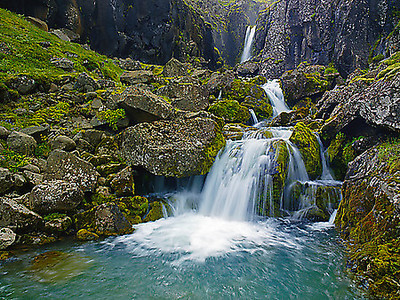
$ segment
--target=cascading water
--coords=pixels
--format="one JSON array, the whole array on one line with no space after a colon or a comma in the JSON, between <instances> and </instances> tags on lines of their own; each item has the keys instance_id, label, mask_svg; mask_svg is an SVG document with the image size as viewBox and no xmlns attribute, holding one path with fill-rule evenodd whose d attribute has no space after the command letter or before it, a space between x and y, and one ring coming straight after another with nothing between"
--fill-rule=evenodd
<instances>
[{"instance_id":1,"label":"cascading water","mask_svg":"<svg viewBox=\"0 0 400 300\"><path fill-rule=\"evenodd\" d=\"M173 216L152 222L135 225L135 232L130 235L109 238L101 242L66 244L61 243L48 246L46 250L65 251L74 268L73 277L60 282L54 279L54 267L45 274L37 274L29 269L29 263L41 250L26 253L17 261L0 267L0 283L0 298L21 299L67 299L84 297L88 299L137 299L155 298L172 299L182 298L187 299L260 299L355 299L362 298L346 276L343 255L335 241L335 235L327 229L332 227L334 211L329 222L306 223L295 222L290 218L267 218L260 215L289 215L296 217L296 211L301 211L304 217L315 204L315 197L327 181L332 182L328 175L323 175L320 181L310 182L299 151L289 140L292 128L266 128L259 122L257 130L248 130L240 141L229 141L216 160L202 188L203 178L193 178L191 187L170 196ZM277 189L277 171L280 153L287 153L287 177L283 189ZM165 182L160 180L157 187L161 190ZM332 186L332 192L326 192L328 198L336 192ZM276 111L280 112L282 107L276 104Z\"/></svg>"},{"instance_id":2,"label":"cascading water","mask_svg":"<svg viewBox=\"0 0 400 300\"><path fill-rule=\"evenodd\" d=\"M251 59L252 55L252 48L255 34L256 30L256 26L248 26L246 32L245 40L244 43L244 47L243 52L241 58L241 63L243 63Z\"/></svg>"},{"instance_id":3,"label":"cascading water","mask_svg":"<svg viewBox=\"0 0 400 300\"><path fill-rule=\"evenodd\" d=\"M283 93L280 87L279 82L276 78L275 80L271 80L266 83L262 87L268 96L270 100L271 104L273 108L273 117L277 116L278 115L283 112L289 112L290 110L288 106L287 106L285 102Z\"/></svg>"}]
</instances>

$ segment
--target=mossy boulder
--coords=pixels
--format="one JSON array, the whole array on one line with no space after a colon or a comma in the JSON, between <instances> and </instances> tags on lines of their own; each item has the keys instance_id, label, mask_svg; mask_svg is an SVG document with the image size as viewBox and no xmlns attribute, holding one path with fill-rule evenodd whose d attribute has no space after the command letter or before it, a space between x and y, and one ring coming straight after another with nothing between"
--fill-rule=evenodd
<instances>
[{"instance_id":1,"label":"mossy boulder","mask_svg":"<svg viewBox=\"0 0 400 300\"><path fill-rule=\"evenodd\" d=\"M376 298L394 299L399 298L400 294L398 286L400 270L400 233L399 229L400 219L399 208L400 198L400 153L399 140L381 144L365 152L349 164L349 169L346 175L342 190L343 198L340 204L335 223L345 242L349 252L349 257L353 271L368 283L368 291L371 297Z\"/></svg>"},{"instance_id":2,"label":"mossy boulder","mask_svg":"<svg viewBox=\"0 0 400 300\"><path fill-rule=\"evenodd\" d=\"M129 196L134 194L134 189L133 172L131 167L126 167L121 171L117 173L115 177L111 180L110 184L112 188L117 196Z\"/></svg>"},{"instance_id":3,"label":"mossy boulder","mask_svg":"<svg viewBox=\"0 0 400 300\"><path fill-rule=\"evenodd\" d=\"M312 131L304 124L304 123L300 122L295 125L294 130L290 138L290 141L295 144L298 148L301 154L308 174L311 179L315 179L319 177L322 173L322 165L320 151L320 146L316 137Z\"/></svg>"},{"instance_id":4,"label":"mossy boulder","mask_svg":"<svg viewBox=\"0 0 400 300\"><path fill-rule=\"evenodd\" d=\"M163 210L163 206L161 202L157 201L150 203L150 210L146 217L145 216L144 222L151 222L155 221L164 217Z\"/></svg>"},{"instance_id":5,"label":"mossy boulder","mask_svg":"<svg viewBox=\"0 0 400 300\"><path fill-rule=\"evenodd\" d=\"M98 240L100 237L95 233L89 231L85 229L82 229L78 231L76 236L78 240L85 241Z\"/></svg>"},{"instance_id":6,"label":"mossy boulder","mask_svg":"<svg viewBox=\"0 0 400 300\"><path fill-rule=\"evenodd\" d=\"M135 196L131 197L126 197L120 198L117 200L117 204L120 209L131 224L136 224L142 222L142 218L144 217L147 212L149 207L149 203L147 198L139 196Z\"/></svg>"},{"instance_id":7,"label":"mossy boulder","mask_svg":"<svg viewBox=\"0 0 400 300\"><path fill-rule=\"evenodd\" d=\"M332 169L336 178L340 180L343 180L347 171L347 167L348 163L352 161L356 156L356 152L353 148L351 142L346 141L346 136L342 133L338 133L334 139L331 142L327 150L328 158L330 166Z\"/></svg>"},{"instance_id":8,"label":"mossy boulder","mask_svg":"<svg viewBox=\"0 0 400 300\"><path fill-rule=\"evenodd\" d=\"M127 129L122 133L120 151L122 157L128 163L137 166L141 166L154 175L159 175L173 177L185 177L207 173L220 149L225 146L225 140L222 134L221 126L215 121L209 117L202 117L198 115L186 115L186 117L177 119L170 121L158 121L151 123L142 123Z\"/></svg>"},{"instance_id":9,"label":"mossy boulder","mask_svg":"<svg viewBox=\"0 0 400 300\"><path fill-rule=\"evenodd\" d=\"M248 108L245 107L239 104L239 102L235 100L222 100L216 102L211 105L208 111L219 117L223 118L226 122L230 122L245 123L250 119L250 114Z\"/></svg>"},{"instance_id":10,"label":"mossy boulder","mask_svg":"<svg viewBox=\"0 0 400 300\"><path fill-rule=\"evenodd\" d=\"M122 213L118 207L114 202L109 202L95 207L89 210L78 214L74 216L75 223L77 230L84 229L93 232L101 236L107 236L127 234L133 232L132 226Z\"/></svg>"}]
</instances>

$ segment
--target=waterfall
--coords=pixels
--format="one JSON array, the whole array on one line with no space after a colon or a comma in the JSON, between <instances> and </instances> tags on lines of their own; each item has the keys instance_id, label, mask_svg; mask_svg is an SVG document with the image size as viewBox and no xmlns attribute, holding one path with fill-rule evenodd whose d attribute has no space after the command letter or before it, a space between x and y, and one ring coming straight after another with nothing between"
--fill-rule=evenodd
<instances>
[{"instance_id":1,"label":"waterfall","mask_svg":"<svg viewBox=\"0 0 400 300\"><path fill-rule=\"evenodd\" d=\"M259 122L255 113L253 109L249 109L249 110L251 117L251 121L253 125L258 124L256 123L260 123Z\"/></svg>"},{"instance_id":2,"label":"waterfall","mask_svg":"<svg viewBox=\"0 0 400 300\"><path fill-rule=\"evenodd\" d=\"M256 30L256 26L248 26L246 32L245 40L244 43L244 47L243 52L241 58L241 63L243 63L251 59L252 53L252 48L255 34Z\"/></svg>"},{"instance_id":3,"label":"waterfall","mask_svg":"<svg viewBox=\"0 0 400 300\"><path fill-rule=\"evenodd\" d=\"M288 106L287 106L285 102L283 93L280 87L279 82L276 78L275 80L268 81L267 83L262 86L262 87L267 94L270 100L271 104L273 108L273 117L277 116L278 115L282 112L289 112L290 110Z\"/></svg>"}]
</instances>

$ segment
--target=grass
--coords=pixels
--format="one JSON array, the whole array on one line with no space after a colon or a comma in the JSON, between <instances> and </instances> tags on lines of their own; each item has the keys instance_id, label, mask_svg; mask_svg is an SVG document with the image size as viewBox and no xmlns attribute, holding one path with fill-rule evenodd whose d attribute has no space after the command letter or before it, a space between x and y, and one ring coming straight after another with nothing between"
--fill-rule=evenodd
<instances>
[{"instance_id":1,"label":"grass","mask_svg":"<svg viewBox=\"0 0 400 300\"><path fill-rule=\"evenodd\" d=\"M25 20L20 16L0 8L0 87L9 82L14 78L20 75L26 75L36 80L40 83L52 82L66 75L70 75L74 76L82 72L86 72L91 76L95 78L99 77L95 71L98 70L107 79L118 81L122 70L114 64L112 60L104 56L92 51L84 49L81 45L63 41L54 35L40 29ZM73 62L75 71L68 72L56 67L50 62L52 58L66 58Z\"/></svg>"}]
</instances>

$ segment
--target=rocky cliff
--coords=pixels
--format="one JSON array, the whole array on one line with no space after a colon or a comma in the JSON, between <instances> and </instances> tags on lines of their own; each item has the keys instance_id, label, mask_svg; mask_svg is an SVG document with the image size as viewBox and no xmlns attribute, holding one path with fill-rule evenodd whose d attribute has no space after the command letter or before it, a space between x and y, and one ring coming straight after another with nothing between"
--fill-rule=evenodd
<instances>
[{"instance_id":1,"label":"rocky cliff","mask_svg":"<svg viewBox=\"0 0 400 300\"><path fill-rule=\"evenodd\" d=\"M374 1L358 0L354 1L340 0L326 0L322 1L310 0L282 0L274 2L260 14L257 24L256 42L255 44L256 50L259 54L258 59L262 62L261 73L271 78L278 78L284 71L296 68L301 62L306 61L312 64L326 65L330 63L334 63L341 75L345 77L357 68L367 68L368 60L378 54L389 56L398 50L398 43L391 33L398 23L398 11L400 6L400 2L393 0L380 0Z\"/></svg>"}]
</instances>

